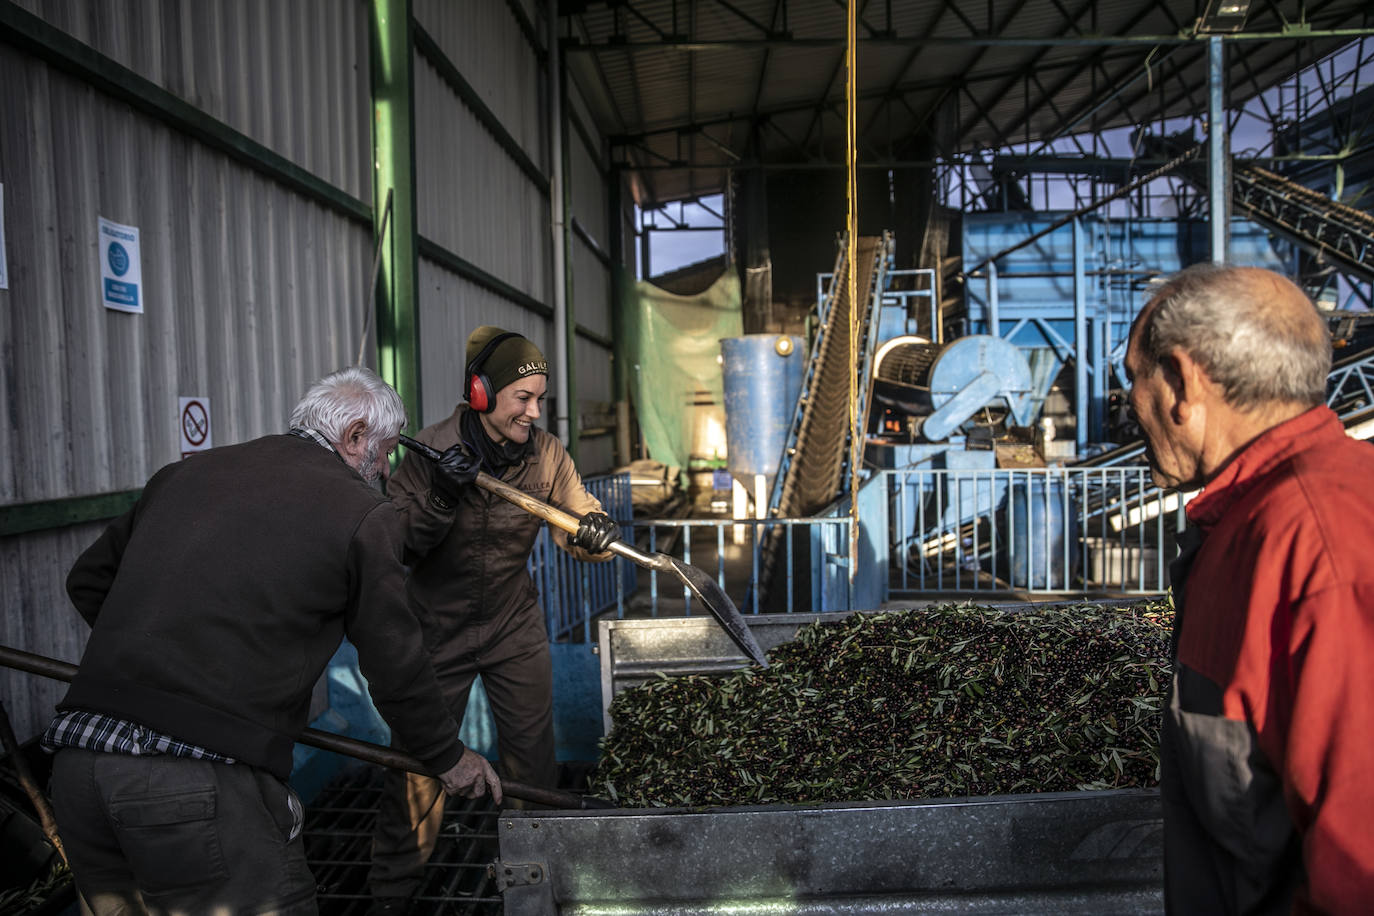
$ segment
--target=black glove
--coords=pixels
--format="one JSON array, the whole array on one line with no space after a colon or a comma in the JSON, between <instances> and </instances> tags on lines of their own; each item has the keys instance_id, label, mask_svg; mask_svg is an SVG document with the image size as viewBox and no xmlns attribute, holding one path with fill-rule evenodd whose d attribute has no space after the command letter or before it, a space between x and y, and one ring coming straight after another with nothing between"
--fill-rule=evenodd
<instances>
[{"instance_id":1,"label":"black glove","mask_svg":"<svg viewBox=\"0 0 1374 916\"><path fill-rule=\"evenodd\" d=\"M474 481L480 469L480 460L468 454L461 444L451 447L442 453L435 466L431 488L450 505L454 503L464 488Z\"/></svg>"},{"instance_id":2,"label":"black glove","mask_svg":"<svg viewBox=\"0 0 1374 916\"><path fill-rule=\"evenodd\" d=\"M602 512L587 513L581 520L577 532L571 536L570 543L591 553L596 554L604 552L608 546L620 536L619 525L609 516Z\"/></svg>"}]
</instances>

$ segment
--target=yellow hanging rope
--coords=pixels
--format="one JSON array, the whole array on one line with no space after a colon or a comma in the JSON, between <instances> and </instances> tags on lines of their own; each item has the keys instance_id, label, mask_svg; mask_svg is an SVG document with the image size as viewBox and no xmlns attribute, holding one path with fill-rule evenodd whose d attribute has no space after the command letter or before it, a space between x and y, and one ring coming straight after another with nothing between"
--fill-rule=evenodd
<instances>
[{"instance_id":1,"label":"yellow hanging rope","mask_svg":"<svg viewBox=\"0 0 1374 916\"><path fill-rule=\"evenodd\" d=\"M857 121L856 111L857 91L857 16L858 0L847 0L846 82L847 246L846 257L847 291L849 307L849 374L850 472L849 578L849 597L851 605L857 569L859 530L857 495L863 448L858 412L858 391L859 313L856 266L857 248Z\"/></svg>"}]
</instances>

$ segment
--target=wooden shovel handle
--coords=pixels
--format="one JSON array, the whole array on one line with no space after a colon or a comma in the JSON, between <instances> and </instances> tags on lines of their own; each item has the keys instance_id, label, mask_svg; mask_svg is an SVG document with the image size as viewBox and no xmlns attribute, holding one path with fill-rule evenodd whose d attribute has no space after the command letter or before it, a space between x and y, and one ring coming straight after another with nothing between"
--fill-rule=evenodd
<instances>
[{"instance_id":1,"label":"wooden shovel handle","mask_svg":"<svg viewBox=\"0 0 1374 916\"><path fill-rule=\"evenodd\" d=\"M479 471L475 482L484 489L512 503L526 511L571 534L575 534L580 526L580 519L527 494L522 491L499 480L484 472Z\"/></svg>"},{"instance_id":2,"label":"wooden shovel handle","mask_svg":"<svg viewBox=\"0 0 1374 916\"><path fill-rule=\"evenodd\" d=\"M479 471L475 481L482 488L505 499L526 511L569 533L576 533L580 525L580 519L572 515L547 504L517 489L484 472ZM402 434L399 441L407 448L415 451L432 462L439 462L441 455L437 450L426 444Z\"/></svg>"}]
</instances>

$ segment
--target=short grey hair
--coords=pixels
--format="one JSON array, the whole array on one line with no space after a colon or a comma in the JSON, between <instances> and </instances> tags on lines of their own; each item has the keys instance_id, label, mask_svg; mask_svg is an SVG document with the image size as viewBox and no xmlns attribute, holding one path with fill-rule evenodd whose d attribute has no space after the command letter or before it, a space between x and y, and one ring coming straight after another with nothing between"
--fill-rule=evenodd
<instances>
[{"instance_id":1,"label":"short grey hair","mask_svg":"<svg viewBox=\"0 0 1374 916\"><path fill-rule=\"evenodd\" d=\"M1323 403L1332 356L1330 336L1326 323L1309 298L1289 280L1270 271L1226 265L1198 264L1179 272L1165 284L1136 319L1139 350L1153 369L1170 350L1179 349L1189 354L1221 389L1226 402L1236 408L1246 409L1277 402L1295 402L1311 406Z\"/></svg>"},{"instance_id":2,"label":"short grey hair","mask_svg":"<svg viewBox=\"0 0 1374 916\"><path fill-rule=\"evenodd\" d=\"M376 444L399 434L407 420L404 404L397 392L371 370L363 367L348 367L329 374L313 384L293 410L289 421L292 428L313 428L335 444L343 440L347 427L360 418L366 423L368 441Z\"/></svg>"}]
</instances>

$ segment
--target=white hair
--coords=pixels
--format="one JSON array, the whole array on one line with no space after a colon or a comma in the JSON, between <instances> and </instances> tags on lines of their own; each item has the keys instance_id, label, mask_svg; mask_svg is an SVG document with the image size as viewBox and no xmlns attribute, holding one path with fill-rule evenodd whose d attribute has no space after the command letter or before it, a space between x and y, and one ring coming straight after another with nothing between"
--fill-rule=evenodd
<instances>
[{"instance_id":1,"label":"white hair","mask_svg":"<svg viewBox=\"0 0 1374 916\"><path fill-rule=\"evenodd\" d=\"M368 443L375 445L399 434L406 422L405 404L395 390L371 370L361 367L348 367L329 374L313 384L293 410L289 421L292 427L314 429L336 444L342 441L348 426L359 418L366 423Z\"/></svg>"},{"instance_id":2,"label":"white hair","mask_svg":"<svg viewBox=\"0 0 1374 916\"><path fill-rule=\"evenodd\" d=\"M1274 273L1268 295L1257 297L1253 281L1255 269L1199 263L1173 276L1155 296L1153 306L1137 316L1142 354L1155 366L1173 348L1188 352L1220 387L1226 402L1241 409L1276 402L1294 402L1312 406L1323 403L1332 354L1327 326L1311 301L1291 282Z\"/></svg>"}]
</instances>

